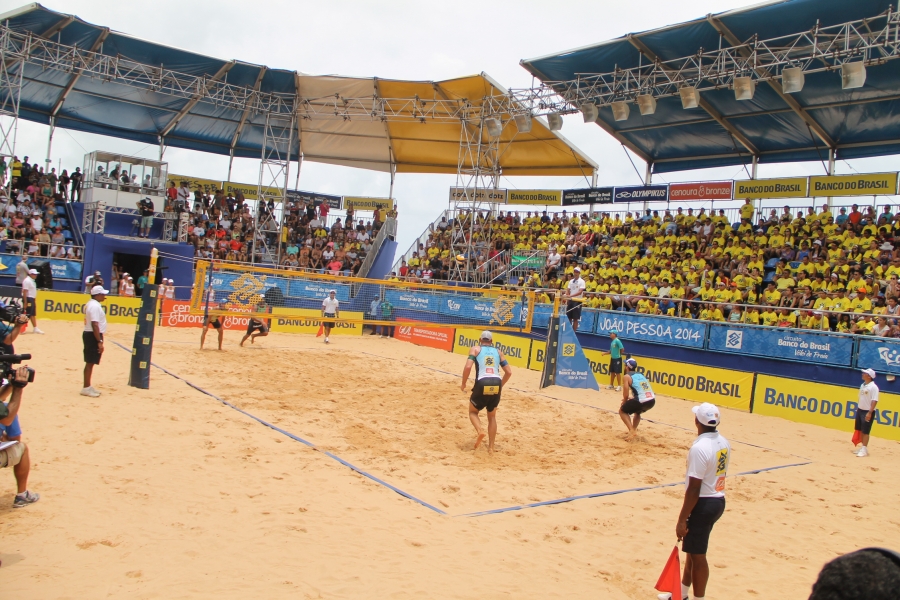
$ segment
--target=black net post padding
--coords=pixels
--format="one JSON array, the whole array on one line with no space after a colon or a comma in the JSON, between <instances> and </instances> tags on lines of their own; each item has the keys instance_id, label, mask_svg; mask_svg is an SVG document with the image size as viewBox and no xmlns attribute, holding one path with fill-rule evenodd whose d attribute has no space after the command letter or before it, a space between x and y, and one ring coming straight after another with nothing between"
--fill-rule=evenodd
<instances>
[{"instance_id":1,"label":"black net post padding","mask_svg":"<svg viewBox=\"0 0 900 600\"><path fill-rule=\"evenodd\" d=\"M131 366L128 385L134 387L142 389L149 389L150 379L150 368L152 349L152 345L156 321L155 317L158 297L158 286L149 283L144 286L132 350Z\"/></svg>"},{"instance_id":2,"label":"black net post padding","mask_svg":"<svg viewBox=\"0 0 900 600\"><path fill-rule=\"evenodd\" d=\"M558 353L559 325L559 316L552 316L548 325L548 331L547 342L544 355L544 365L542 373L540 388L544 388L555 384L556 376Z\"/></svg>"}]
</instances>

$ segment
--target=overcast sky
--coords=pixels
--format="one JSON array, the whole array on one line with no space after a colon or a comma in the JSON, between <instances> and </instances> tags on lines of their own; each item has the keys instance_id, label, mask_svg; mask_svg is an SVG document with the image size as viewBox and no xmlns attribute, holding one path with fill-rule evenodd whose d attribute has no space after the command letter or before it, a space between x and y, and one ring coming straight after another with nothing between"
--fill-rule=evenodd
<instances>
[{"instance_id":1,"label":"overcast sky","mask_svg":"<svg viewBox=\"0 0 900 600\"><path fill-rule=\"evenodd\" d=\"M151 4L82 0L51 0L42 4L50 9L73 14L89 22L152 41L224 59L233 59L306 73L422 80L440 80L485 72L506 87L529 87L533 81L518 61L612 39L625 34L655 28L746 5L746 1L718 0L647 0L624 2L571 0L564 2L458 0L449 4L401 0L324 2L247 0L159 0ZM455 183L455 175L397 175L394 193L400 208L399 252L403 251L448 204L448 188ZM640 179L621 146L597 126L583 124L580 115L566 117L562 134L600 165L599 185L639 184ZM306 162L300 177L300 189L342 195L388 196L388 175ZM155 158L159 152L155 146L58 129L51 150L52 165L70 169L82 165L84 154L98 149ZM173 148L166 151L170 172L217 179L226 178L228 158ZM48 127L21 121L16 154L45 159ZM727 168L653 176L659 182L746 178L742 168ZM584 186L583 178L521 178L504 179L502 187L559 189ZM824 174L820 162L760 166L759 177ZM897 170L895 157L837 163L837 173ZM236 159L232 181L254 183L258 180L258 161ZM23 3L0 1L0 13L17 8ZM643 162L634 159L643 176Z\"/></svg>"}]
</instances>

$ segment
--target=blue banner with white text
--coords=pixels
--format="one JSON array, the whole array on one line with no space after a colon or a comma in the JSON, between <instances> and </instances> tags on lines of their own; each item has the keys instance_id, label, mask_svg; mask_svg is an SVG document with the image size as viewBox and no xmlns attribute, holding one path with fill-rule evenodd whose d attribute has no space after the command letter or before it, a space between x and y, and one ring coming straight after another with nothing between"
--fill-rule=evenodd
<instances>
[{"instance_id":1,"label":"blue banner with white text","mask_svg":"<svg viewBox=\"0 0 900 600\"><path fill-rule=\"evenodd\" d=\"M336 299L342 302L346 302L350 300L350 285L327 282L296 280L291 280L289 287L289 295L293 297L297 297L321 299L328 297L330 291L334 290Z\"/></svg>"},{"instance_id":2,"label":"blue banner with white text","mask_svg":"<svg viewBox=\"0 0 900 600\"><path fill-rule=\"evenodd\" d=\"M389 302L398 309L407 309L440 314L453 318L446 322L461 323L473 321L512 327L523 326L521 302L509 302L508 297L492 298L473 298L462 295L416 291L386 290L385 295Z\"/></svg>"},{"instance_id":3,"label":"blue banner with white text","mask_svg":"<svg viewBox=\"0 0 900 600\"><path fill-rule=\"evenodd\" d=\"M55 279L67 279L80 281L82 272L82 261L39 257L28 257L26 262L29 266L33 265L36 261L47 261L50 263L52 276ZM5 267L4 274L14 275L16 266L22 258L18 255L12 255L2 254L0 257L0 262Z\"/></svg>"},{"instance_id":4,"label":"blue banner with white text","mask_svg":"<svg viewBox=\"0 0 900 600\"><path fill-rule=\"evenodd\" d=\"M578 339L567 317L563 314L559 319L560 323L557 352L557 363L555 378L555 384L560 386L573 388L599 390L597 381L593 374L590 362L585 355Z\"/></svg>"},{"instance_id":5,"label":"blue banner with white text","mask_svg":"<svg viewBox=\"0 0 900 600\"><path fill-rule=\"evenodd\" d=\"M788 360L848 367L852 365L853 336L830 333L821 333L804 330L792 330L762 327L715 323L710 325L708 350L743 355L751 355Z\"/></svg>"},{"instance_id":6,"label":"blue banner with white text","mask_svg":"<svg viewBox=\"0 0 900 600\"><path fill-rule=\"evenodd\" d=\"M703 348L707 330L707 323L681 319L651 316L638 313L631 313L619 311L597 311L595 332L599 335L608 335L610 331L615 330L620 338L637 340L655 343L696 348Z\"/></svg>"}]
</instances>

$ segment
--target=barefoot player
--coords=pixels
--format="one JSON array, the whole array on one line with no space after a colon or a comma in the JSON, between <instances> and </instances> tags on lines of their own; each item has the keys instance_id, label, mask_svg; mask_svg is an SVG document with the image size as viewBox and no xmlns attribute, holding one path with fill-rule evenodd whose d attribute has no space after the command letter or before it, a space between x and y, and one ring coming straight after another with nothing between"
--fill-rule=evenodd
<instances>
[{"instance_id":1,"label":"barefoot player","mask_svg":"<svg viewBox=\"0 0 900 600\"><path fill-rule=\"evenodd\" d=\"M241 348L249 337L251 344L255 343L255 339L258 337L264 337L268 335L269 331L265 320L252 317L248 318L248 327L245 335L240 342ZM261 312L267 312L266 305L262 304L257 308Z\"/></svg>"},{"instance_id":2,"label":"barefoot player","mask_svg":"<svg viewBox=\"0 0 900 600\"><path fill-rule=\"evenodd\" d=\"M216 315L212 317L207 317L204 319L203 330L201 336L201 350L203 349L208 329L211 325L217 331L218 339L218 350L222 350L223 339L224 335L224 329L223 324L219 315Z\"/></svg>"},{"instance_id":3,"label":"barefoot player","mask_svg":"<svg viewBox=\"0 0 900 600\"><path fill-rule=\"evenodd\" d=\"M479 414L481 409L487 409L489 442L488 451L493 454L497 429L496 412L500 401L502 388L512 375L511 367L500 350L493 346L491 331L483 331L480 337L480 346L473 347L470 351L463 371L461 387L462 391L466 391L466 384L473 365L475 366L475 381L471 395L468 413L471 422L477 433L474 449L478 448L485 436ZM504 373L501 380L500 370Z\"/></svg>"},{"instance_id":4,"label":"barefoot player","mask_svg":"<svg viewBox=\"0 0 900 600\"><path fill-rule=\"evenodd\" d=\"M637 434L637 429L643 413L648 411L655 406L655 395L649 382L644 375L636 371L638 362L633 358L628 358L624 364L626 373L623 378L623 398L619 413L620 417L626 425L628 432L626 439L633 439Z\"/></svg>"}]
</instances>

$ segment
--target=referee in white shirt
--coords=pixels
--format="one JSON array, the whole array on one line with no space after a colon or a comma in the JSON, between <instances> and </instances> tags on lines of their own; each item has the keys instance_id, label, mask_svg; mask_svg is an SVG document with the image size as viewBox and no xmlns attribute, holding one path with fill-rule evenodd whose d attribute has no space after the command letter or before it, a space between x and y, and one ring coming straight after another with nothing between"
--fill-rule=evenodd
<instances>
[{"instance_id":1,"label":"referee in white shirt","mask_svg":"<svg viewBox=\"0 0 900 600\"><path fill-rule=\"evenodd\" d=\"M84 386L80 393L85 396L94 397L100 396L100 392L91 386L91 382L93 367L99 364L104 350L104 338L107 328L106 314L101 303L104 302L109 292L100 285L96 285L91 290L91 298L84 307L84 321L83 340L85 365L84 370Z\"/></svg>"},{"instance_id":2,"label":"referee in white shirt","mask_svg":"<svg viewBox=\"0 0 900 600\"><path fill-rule=\"evenodd\" d=\"M579 267L574 267L574 278L568 282L566 293L567 303L566 310L566 314L572 324L573 331L577 331L582 309L582 304L586 287L586 283L581 277L581 271Z\"/></svg>"},{"instance_id":3,"label":"referee in white shirt","mask_svg":"<svg viewBox=\"0 0 900 600\"><path fill-rule=\"evenodd\" d=\"M36 312L36 304L37 288L35 280L39 273L34 269L30 269L27 276L22 282L22 297L24 314L28 316L32 324L34 334L43 334L44 332L37 327Z\"/></svg>"},{"instance_id":4,"label":"referee in white shirt","mask_svg":"<svg viewBox=\"0 0 900 600\"><path fill-rule=\"evenodd\" d=\"M336 298L336 290L330 290L329 295L322 301L322 324L324 328L324 333L325 337L324 342L329 344L329 335L335 323L335 319L339 318L339 302Z\"/></svg>"},{"instance_id":5,"label":"referee in white shirt","mask_svg":"<svg viewBox=\"0 0 900 600\"><path fill-rule=\"evenodd\" d=\"M716 429L721 420L719 409L714 404L704 403L693 408L698 436L694 441L688 455L683 504L676 527L677 540L682 541L682 549L686 554L681 593L682 600L687 598L692 585L694 590L694 600L704 600L709 576L709 568L706 556L710 534L714 525L725 511L725 482L731 451L729 443ZM661 594L660 598L668 598L670 594Z\"/></svg>"},{"instance_id":6,"label":"referee in white shirt","mask_svg":"<svg viewBox=\"0 0 900 600\"><path fill-rule=\"evenodd\" d=\"M872 427L875 420L874 416L879 397L879 389L874 382L876 374L872 368L862 370L862 375L863 383L860 387L858 399L858 404L855 417L855 430L860 432L860 438L861 448L855 453L859 457L868 457L868 452L867 447Z\"/></svg>"}]
</instances>

